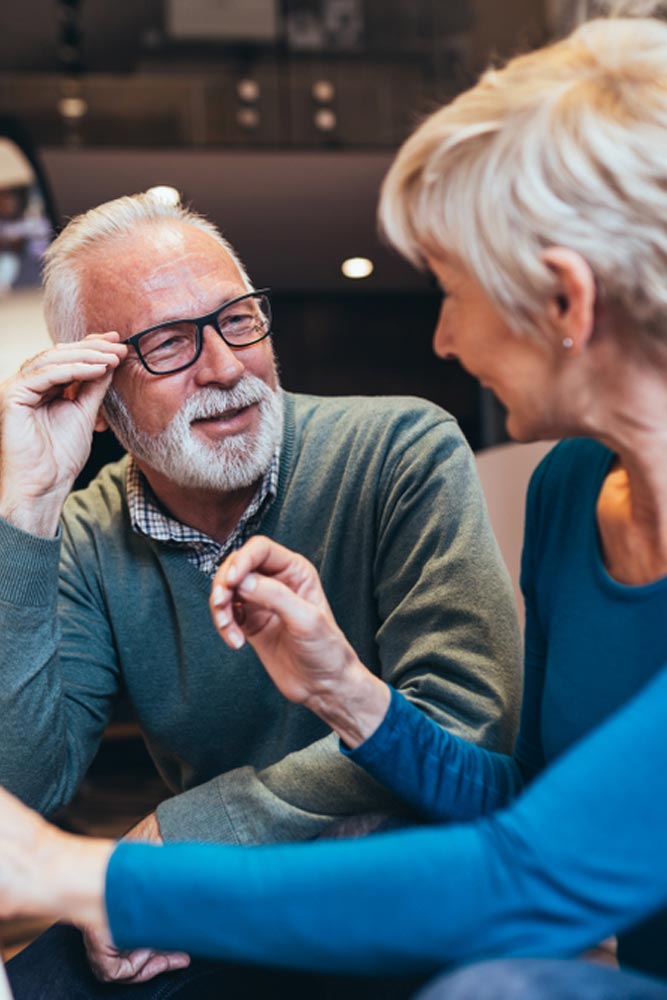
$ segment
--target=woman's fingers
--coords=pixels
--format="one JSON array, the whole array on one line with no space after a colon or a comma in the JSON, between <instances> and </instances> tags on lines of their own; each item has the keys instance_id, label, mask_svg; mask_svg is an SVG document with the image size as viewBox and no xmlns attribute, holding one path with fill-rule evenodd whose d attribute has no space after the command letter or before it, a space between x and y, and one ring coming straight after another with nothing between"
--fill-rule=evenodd
<instances>
[{"instance_id":1,"label":"woman's fingers","mask_svg":"<svg viewBox=\"0 0 667 1000\"><path fill-rule=\"evenodd\" d=\"M258 608L276 615L294 636L300 638L307 636L311 631L317 628L322 618L319 609L293 592L290 588L277 579L252 572L244 578L237 591L241 598L253 608ZM245 634L251 636L254 630L250 620Z\"/></svg>"},{"instance_id":2,"label":"woman's fingers","mask_svg":"<svg viewBox=\"0 0 667 1000\"><path fill-rule=\"evenodd\" d=\"M264 536L253 537L238 550L230 555L221 565L214 578L210 602L212 612L232 603L236 592L244 579L254 571L266 576L279 577L294 591L307 582L319 589L319 579L313 566L302 556Z\"/></svg>"}]
</instances>

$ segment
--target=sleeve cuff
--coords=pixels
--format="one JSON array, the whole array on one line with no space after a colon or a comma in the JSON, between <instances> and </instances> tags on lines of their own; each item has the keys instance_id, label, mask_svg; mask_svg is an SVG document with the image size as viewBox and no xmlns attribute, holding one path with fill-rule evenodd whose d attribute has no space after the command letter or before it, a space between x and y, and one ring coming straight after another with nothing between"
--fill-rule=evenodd
<instances>
[{"instance_id":1,"label":"sleeve cuff","mask_svg":"<svg viewBox=\"0 0 667 1000\"><path fill-rule=\"evenodd\" d=\"M396 689L391 687L391 698L389 707L382 722L370 737L354 749L347 747L341 739L339 743L340 752L352 761L365 769L373 765L375 761L383 757L397 730L403 727L403 717L406 711L413 707L407 699Z\"/></svg>"},{"instance_id":2,"label":"sleeve cuff","mask_svg":"<svg viewBox=\"0 0 667 1000\"><path fill-rule=\"evenodd\" d=\"M28 533L0 518L0 601L17 606L43 606L53 604L56 598L61 539L61 528L55 538L44 538Z\"/></svg>"},{"instance_id":3,"label":"sleeve cuff","mask_svg":"<svg viewBox=\"0 0 667 1000\"><path fill-rule=\"evenodd\" d=\"M166 800L157 806L156 813L163 841L191 841L203 843L240 843L222 797L220 787L220 778L216 778Z\"/></svg>"}]
</instances>

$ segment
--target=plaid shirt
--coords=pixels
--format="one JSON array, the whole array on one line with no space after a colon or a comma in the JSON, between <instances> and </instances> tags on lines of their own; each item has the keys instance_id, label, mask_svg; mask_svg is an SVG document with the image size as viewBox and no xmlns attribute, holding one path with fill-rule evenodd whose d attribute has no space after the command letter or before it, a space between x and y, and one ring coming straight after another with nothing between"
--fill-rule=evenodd
<instances>
[{"instance_id":1,"label":"plaid shirt","mask_svg":"<svg viewBox=\"0 0 667 1000\"><path fill-rule=\"evenodd\" d=\"M256 532L266 512L276 498L277 491L281 450L277 449L271 463L250 503L234 529L221 544L204 533L177 520L164 511L146 479L131 457L127 468L126 483L127 500L133 530L154 540L183 548L188 559L202 572L212 577L223 560L231 552L241 547L250 536Z\"/></svg>"}]
</instances>

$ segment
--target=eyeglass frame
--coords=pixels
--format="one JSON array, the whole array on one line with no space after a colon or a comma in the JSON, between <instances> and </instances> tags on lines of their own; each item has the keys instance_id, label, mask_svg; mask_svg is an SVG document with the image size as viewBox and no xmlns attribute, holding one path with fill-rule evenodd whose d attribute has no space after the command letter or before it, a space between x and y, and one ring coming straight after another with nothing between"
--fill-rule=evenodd
<instances>
[{"instance_id":1,"label":"eyeglass frame","mask_svg":"<svg viewBox=\"0 0 667 1000\"><path fill-rule=\"evenodd\" d=\"M132 345L143 367L153 376L170 375L186 369L196 363L202 353L204 340L203 334L205 326L212 326L216 332L229 348L234 351L243 350L260 342L272 334L272 321L273 317L271 303L269 295L270 288L262 288L244 294L226 302L210 313L197 318L185 318L166 320L151 327L138 332L119 343ZM161 372L151 369L137 345L139 340L145 335L164 327L182 323L194 324L197 329L196 349L192 360L176 368ZM227 340L218 325L217 318L222 311L248 298L264 296L268 306L268 329L261 337L242 345L232 344Z\"/></svg>"}]
</instances>

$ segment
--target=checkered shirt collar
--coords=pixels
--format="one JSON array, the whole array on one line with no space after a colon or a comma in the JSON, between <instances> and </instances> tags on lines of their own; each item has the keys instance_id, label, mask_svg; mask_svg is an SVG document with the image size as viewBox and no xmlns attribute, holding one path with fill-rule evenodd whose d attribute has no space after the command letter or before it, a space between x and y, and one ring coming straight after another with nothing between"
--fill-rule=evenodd
<instances>
[{"instance_id":1,"label":"checkered shirt collar","mask_svg":"<svg viewBox=\"0 0 667 1000\"><path fill-rule=\"evenodd\" d=\"M276 448L270 465L248 506L231 534L221 544L202 532L179 521L164 511L144 475L130 456L126 474L126 494L132 529L137 533L166 544L182 547L187 558L199 569L211 577L225 557L232 551L241 547L248 538L256 532L266 512L276 498L278 486L280 462L280 448Z\"/></svg>"}]
</instances>

